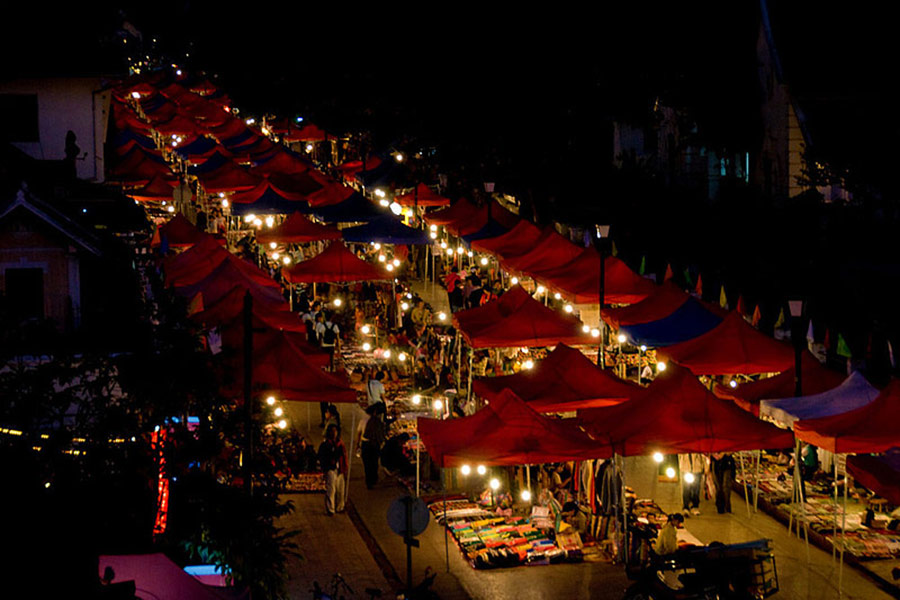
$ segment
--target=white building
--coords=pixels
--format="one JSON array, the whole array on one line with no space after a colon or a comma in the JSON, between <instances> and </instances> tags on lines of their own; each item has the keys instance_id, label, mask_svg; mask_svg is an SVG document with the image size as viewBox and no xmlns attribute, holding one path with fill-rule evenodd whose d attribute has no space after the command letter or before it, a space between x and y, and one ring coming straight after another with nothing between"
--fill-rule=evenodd
<instances>
[{"instance_id":1,"label":"white building","mask_svg":"<svg viewBox=\"0 0 900 600\"><path fill-rule=\"evenodd\" d=\"M76 173L79 178L97 182L104 181L104 143L106 139L110 105L110 92L104 89L101 77L48 77L43 78L0 81L0 139L9 142L37 160L64 160L67 132L72 131L76 137L76 143L80 150L76 164Z\"/></svg>"}]
</instances>

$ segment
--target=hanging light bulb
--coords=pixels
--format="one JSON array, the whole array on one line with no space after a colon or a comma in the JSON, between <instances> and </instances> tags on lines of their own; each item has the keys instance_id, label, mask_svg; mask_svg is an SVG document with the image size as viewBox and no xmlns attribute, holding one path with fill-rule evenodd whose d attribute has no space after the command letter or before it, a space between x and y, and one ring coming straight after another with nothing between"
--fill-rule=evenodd
<instances>
[{"instance_id":1,"label":"hanging light bulb","mask_svg":"<svg viewBox=\"0 0 900 600\"><path fill-rule=\"evenodd\" d=\"M281 407L277 407L276 409L275 407L274 413L276 417L280 417L282 416L284 411L283 410Z\"/></svg>"},{"instance_id":2,"label":"hanging light bulb","mask_svg":"<svg viewBox=\"0 0 900 600\"><path fill-rule=\"evenodd\" d=\"M694 474L690 472L685 472L683 478L684 476L684 481L689 484L690 484L694 483L695 479L695 478Z\"/></svg>"},{"instance_id":3,"label":"hanging light bulb","mask_svg":"<svg viewBox=\"0 0 900 600\"><path fill-rule=\"evenodd\" d=\"M342 299L340 298L335 298L333 301L334 306L336 307L340 307L342 304Z\"/></svg>"},{"instance_id":4,"label":"hanging light bulb","mask_svg":"<svg viewBox=\"0 0 900 600\"><path fill-rule=\"evenodd\" d=\"M366 342L362 344L362 349L367 352L371 350L371 344L367 342Z\"/></svg>"},{"instance_id":5,"label":"hanging light bulb","mask_svg":"<svg viewBox=\"0 0 900 600\"><path fill-rule=\"evenodd\" d=\"M271 406L275 404L276 400L277 399L273 396L270 396L266 398L266 401L267 405Z\"/></svg>"},{"instance_id":6,"label":"hanging light bulb","mask_svg":"<svg viewBox=\"0 0 900 600\"><path fill-rule=\"evenodd\" d=\"M278 260L280 256L280 253L276 252L275 251L272 255L273 260Z\"/></svg>"},{"instance_id":7,"label":"hanging light bulb","mask_svg":"<svg viewBox=\"0 0 900 600\"><path fill-rule=\"evenodd\" d=\"M438 315L438 319L441 321L445 321L447 317L445 312L439 312Z\"/></svg>"},{"instance_id":8,"label":"hanging light bulb","mask_svg":"<svg viewBox=\"0 0 900 600\"><path fill-rule=\"evenodd\" d=\"M385 349L383 352L383 357L386 359L390 359L391 355L391 351L389 349Z\"/></svg>"},{"instance_id":9,"label":"hanging light bulb","mask_svg":"<svg viewBox=\"0 0 900 600\"><path fill-rule=\"evenodd\" d=\"M278 421L277 425L279 429L285 429L287 426L287 421L283 419L282 419Z\"/></svg>"},{"instance_id":10,"label":"hanging light bulb","mask_svg":"<svg viewBox=\"0 0 900 600\"><path fill-rule=\"evenodd\" d=\"M653 458L656 463L662 463L664 459L664 458L663 454L659 452L655 452L654 454L653 452Z\"/></svg>"},{"instance_id":11,"label":"hanging light bulb","mask_svg":"<svg viewBox=\"0 0 900 600\"><path fill-rule=\"evenodd\" d=\"M676 470L672 467L668 467L665 472L666 476L670 479L674 479L676 474Z\"/></svg>"},{"instance_id":12,"label":"hanging light bulb","mask_svg":"<svg viewBox=\"0 0 900 600\"><path fill-rule=\"evenodd\" d=\"M387 258L386 255L382 254L379 254L378 257L378 261L383 263L386 262Z\"/></svg>"},{"instance_id":13,"label":"hanging light bulb","mask_svg":"<svg viewBox=\"0 0 900 600\"><path fill-rule=\"evenodd\" d=\"M286 265L290 265L292 261L292 259L288 256L284 256L282 260L283 264Z\"/></svg>"},{"instance_id":14,"label":"hanging light bulb","mask_svg":"<svg viewBox=\"0 0 900 600\"><path fill-rule=\"evenodd\" d=\"M662 372L666 370L667 366L665 362L658 362L657 365L657 371Z\"/></svg>"},{"instance_id":15,"label":"hanging light bulb","mask_svg":"<svg viewBox=\"0 0 900 600\"><path fill-rule=\"evenodd\" d=\"M567 313L571 313L574 311L574 307L570 304L566 304L565 306L564 304L564 311Z\"/></svg>"},{"instance_id":16,"label":"hanging light bulb","mask_svg":"<svg viewBox=\"0 0 900 600\"><path fill-rule=\"evenodd\" d=\"M545 293L546 289L543 285L538 285L536 291L538 295L540 295Z\"/></svg>"},{"instance_id":17,"label":"hanging light bulb","mask_svg":"<svg viewBox=\"0 0 900 600\"><path fill-rule=\"evenodd\" d=\"M369 325L363 325L361 328L361 332L365 335L367 335L370 333L371 329Z\"/></svg>"},{"instance_id":18,"label":"hanging light bulb","mask_svg":"<svg viewBox=\"0 0 900 600\"><path fill-rule=\"evenodd\" d=\"M462 475L467 476L471 473L471 467L467 464L465 464L461 466L460 470Z\"/></svg>"},{"instance_id":19,"label":"hanging light bulb","mask_svg":"<svg viewBox=\"0 0 900 600\"><path fill-rule=\"evenodd\" d=\"M275 242L270 242L269 245L270 249L274 249L277 247L277 243Z\"/></svg>"},{"instance_id":20,"label":"hanging light bulb","mask_svg":"<svg viewBox=\"0 0 900 600\"><path fill-rule=\"evenodd\" d=\"M436 239L437 237L437 232L433 231L431 231L430 234L429 233L431 239Z\"/></svg>"},{"instance_id":21,"label":"hanging light bulb","mask_svg":"<svg viewBox=\"0 0 900 600\"><path fill-rule=\"evenodd\" d=\"M491 489L495 491L499 489L500 485L500 481L496 478L492 478L489 483Z\"/></svg>"},{"instance_id":22,"label":"hanging light bulb","mask_svg":"<svg viewBox=\"0 0 900 600\"><path fill-rule=\"evenodd\" d=\"M562 297L560 293L559 294L558 292L554 294L554 299L559 300L561 300Z\"/></svg>"},{"instance_id":23,"label":"hanging light bulb","mask_svg":"<svg viewBox=\"0 0 900 600\"><path fill-rule=\"evenodd\" d=\"M406 353L402 352L398 354L398 360L401 362L405 362L407 358L407 357Z\"/></svg>"},{"instance_id":24,"label":"hanging light bulb","mask_svg":"<svg viewBox=\"0 0 900 600\"><path fill-rule=\"evenodd\" d=\"M624 334L620 334L617 336L617 340L619 344L625 343L627 338L626 337Z\"/></svg>"},{"instance_id":25,"label":"hanging light bulb","mask_svg":"<svg viewBox=\"0 0 900 600\"><path fill-rule=\"evenodd\" d=\"M526 489L525 489L521 491L521 498L523 502L530 502L532 497L530 490Z\"/></svg>"},{"instance_id":26,"label":"hanging light bulb","mask_svg":"<svg viewBox=\"0 0 900 600\"><path fill-rule=\"evenodd\" d=\"M386 266L387 271L392 272L394 269L394 265L389 263Z\"/></svg>"},{"instance_id":27,"label":"hanging light bulb","mask_svg":"<svg viewBox=\"0 0 900 600\"><path fill-rule=\"evenodd\" d=\"M515 276L511 278L510 282L512 285L516 285L520 282L519 281L518 277L515 277Z\"/></svg>"},{"instance_id":28,"label":"hanging light bulb","mask_svg":"<svg viewBox=\"0 0 900 600\"><path fill-rule=\"evenodd\" d=\"M483 266L484 266L488 265L489 261L490 260L486 257L482 257L480 260L480 264Z\"/></svg>"},{"instance_id":29,"label":"hanging light bulb","mask_svg":"<svg viewBox=\"0 0 900 600\"><path fill-rule=\"evenodd\" d=\"M523 369L529 370L533 368L534 367L534 363L531 359L527 359L529 360L524 361L523 366L522 364Z\"/></svg>"},{"instance_id":30,"label":"hanging light bulb","mask_svg":"<svg viewBox=\"0 0 900 600\"><path fill-rule=\"evenodd\" d=\"M401 262L399 259L395 258L392 262L395 267L399 267L401 263Z\"/></svg>"},{"instance_id":31,"label":"hanging light bulb","mask_svg":"<svg viewBox=\"0 0 900 600\"><path fill-rule=\"evenodd\" d=\"M312 152L314 147L313 146L311 143L308 143L305 147L305 149L307 153L311 153Z\"/></svg>"},{"instance_id":32,"label":"hanging light bulb","mask_svg":"<svg viewBox=\"0 0 900 600\"><path fill-rule=\"evenodd\" d=\"M250 223L256 220L256 218L255 214L250 213L252 214L249 214L245 215L244 220L245 222Z\"/></svg>"},{"instance_id":33,"label":"hanging light bulb","mask_svg":"<svg viewBox=\"0 0 900 600\"><path fill-rule=\"evenodd\" d=\"M402 302L401 304L401 308L404 312L405 311L409 309L409 304L406 302Z\"/></svg>"},{"instance_id":34,"label":"hanging light bulb","mask_svg":"<svg viewBox=\"0 0 900 600\"><path fill-rule=\"evenodd\" d=\"M595 338L599 337L600 335L600 330L596 328L592 328L594 329L591 329L591 336Z\"/></svg>"},{"instance_id":35,"label":"hanging light bulb","mask_svg":"<svg viewBox=\"0 0 900 600\"><path fill-rule=\"evenodd\" d=\"M733 379L729 381L729 386L734 389L734 388L738 387L738 384L736 380Z\"/></svg>"},{"instance_id":36,"label":"hanging light bulb","mask_svg":"<svg viewBox=\"0 0 900 600\"><path fill-rule=\"evenodd\" d=\"M445 241L441 241L440 243L440 247L443 249L447 249L447 244Z\"/></svg>"},{"instance_id":37,"label":"hanging light bulb","mask_svg":"<svg viewBox=\"0 0 900 600\"><path fill-rule=\"evenodd\" d=\"M389 207L390 205L390 201L389 201L385 198L383 198L379 200L379 205L383 207Z\"/></svg>"},{"instance_id":38,"label":"hanging light bulb","mask_svg":"<svg viewBox=\"0 0 900 600\"><path fill-rule=\"evenodd\" d=\"M439 412L443 410L443 403L440 399L436 399L435 401L434 399L433 406L434 410Z\"/></svg>"},{"instance_id":39,"label":"hanging light bulb","mask_svg":"<svg viewBox=\"0 0 900 600\"><path fill-rule=\"evenodd\" d=\"M392 213L399 216L402 212L403 209L401 205L395 201L395 202L390 203L389 207Z\"/></svg>"},{"instance_id":40,"label":"hanging light bulb","mask_svg":"<svg viewBox=\"0 0 900 600\"><path fill-rule=\"evenodd\" d=\"M382 246L381 245L381 244L376 242L372 244L375 250L380 250Z\"/></svg>"},{"instance_id":41,"label":"hanging light bulb","mask_svg":"<svg viewBox=\"0 0 900 600\"><path fill-rule=\"evenodd\" d=\"M641 352L646 352L647 350L647 346L645 345L641 345L640 348Z\"/></svg>"},{"instance_id":42,"label":"hanging light bulb","mask_svg":"<svg viewBox=\"0 0 900 600\"><path fill-rule=\"evenodd\" d=\"M412 403L412 404L417 406L421 404L422 397L418 394L414 394L411 399Z\"/></svg>"},{"instance_id":43,"label":"hanging light bulb","mask_svg":"<svg viewBox=\"0 0 900 600\"><path fill-rule=\"evenodd\" d=\"M228 208L230 204L228 200L226 199L222 199L221 202L222 207L224 208Z\"/></svg>"},{"instance_id":44,"label":"hanging light bulb","mask_svg":"<svg viewBox=\"0 0 900 600\"><path fill-rule=\"evenodd\" d=\"M585 324L582 327L582 331L585 333L590 333L591 328L590 327L589 325Z\"/></svg>"},{"instance_id":45,"label":"hanging light bulb","mask_svg":"<svg viewBox=\"0 0 900 600\"><path fill-rule=\"evenodd\" d=\"M478 465L477 469L477 473L480 475L485 475L487 471L486 467L483 465Z\"/></svg>"}]
</instances>

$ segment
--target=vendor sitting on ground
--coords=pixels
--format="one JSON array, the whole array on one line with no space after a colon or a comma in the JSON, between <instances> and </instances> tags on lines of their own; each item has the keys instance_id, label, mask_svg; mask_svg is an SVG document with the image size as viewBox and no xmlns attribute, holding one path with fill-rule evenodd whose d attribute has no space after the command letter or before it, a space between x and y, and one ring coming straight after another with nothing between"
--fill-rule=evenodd
<instances>
[{"instance_id":1,"label":"vendor sitting on ground","mask_svg":"<svg viewBox=\"0 0 900 600\"><path fill-rule=\"evenodd\" d=\"M668 515L667 523L659 532L654 548L655 553L660 556L665 556L675 553L678 549L677 529L683 528L684 518L683 514L676 512Z\"/></svg>"},{"instance_id":2,"label":"vendor sitting on ground","mask_svg":"<svg viewBox=\"0 0 900 600\"><path fill-rule=\"evenodd\" d=\"M590 516L587 511L575 502L567 502L562 508L561 516L563 521L576 531L583 537L589 532ZM565 529L561 527L561 532Z\"/></svg>"}]
</instances>

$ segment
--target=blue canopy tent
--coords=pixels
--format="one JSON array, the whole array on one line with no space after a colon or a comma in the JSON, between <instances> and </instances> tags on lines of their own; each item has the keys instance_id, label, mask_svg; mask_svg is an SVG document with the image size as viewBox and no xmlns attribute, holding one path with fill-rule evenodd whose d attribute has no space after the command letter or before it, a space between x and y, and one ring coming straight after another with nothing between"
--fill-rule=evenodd
<instances>
[{"instance_id":1,"label":"blue canopy tent","mask_svg":"<svg viewBox=\"0 0 900 600\"><path fill-rule=\"evenodd\" d=\"M468 243L478 240L493 238L503 234L510 230L509 228L495 220L491 219L480 229L473 233L467 235L463 235L462 238Z\"/></svg>"},{"instance_id":2,"label":"blue canopy tent","mask_svg":"<svg viewBox=\"0 0 900 600\"><path fill-rule=\"evenodd\" d=\"M689 298L681 306L668 316L652 322L620 327L620 332L624 334L633 345L645 345L649 347L661 347L676 344L699 336L711 330L722 322L722 318L706 309L700 302L693 298Z\"/></svg>"},{"instance_id":3,"label":"blue canopy tent","mask_svg":"<svg viewBox=\"0 0 900 600\"><path fill-rule=\"evenodd\" d=\"M222 144L227 148L231 148L237 146L248 143L258 135L255 132L248 128L245 131L232 137L222 140Z\"/></svg>"},{"instance_id":4,"label":"blue canopy tent","mask_svg":"<svg viewBox=\"0 0 900 600\"><path fill-rule=\"evenodd\" d=\"M263 193L255 201L247 203L232 202L232 214L240 216L248 214L291 214L294 212L299 212L303 214L309 214L310 208L307 202L287 198L271 187L267 187Z\"/></svg>"},{"instance_id":5,"label":"blue canopy tent","mask_svg":"<svg viewBox=\"0 0 900 600\"><path fill-rule=\"evenodd\" d=\"M205 136L196 138L195 140L184 146L175 148L175 152L184 158L188 158L191 156L195 156L204 154L218 147L218 143L213 139Z\"/></svg>"},{"instance_id":6,"label":"blue canopy tent","mask_svg":"<svg viewBox=\"0 0 900 600\"><path fill-rule=\"evenodd\" d=\"M397 219L390 216L384 216L361 225L342 230L344 241L364 243L375 242L386 244L426 245L432 242L425 231L412 228L405 225Z\"/></svg>"},{"instance_id":7,"label":"blue canopy tent","mask_svg":"<svg viewBox=\"0 0 900 600\"><path fill-rule=\"evenodd\" d=\"M193 165L188 168L188 174L195 175L210 173L217 170L227 164L233 162L231 158L222 154L221 152L216 151L205 161L198 165Z\"/></svg>"},{"instance_id":8,"label":"blue canopy tent","mask_svg":"<svg viewBox=\"0 0 900 600\"><path fill-rule=\"evenodd\" d=\"M326 223L338 223L365 222L385 216L387 210L370 201L356 191L342 201L335 204L313 207L311 212Z\"/></svg>"},{"instance_id":9,"label":"blue canopy tent","mask_svg":"<svg viewBox=\"0 0 900 600\"><path fill-rule=\"evenodd\" d=\"M854 372L835 388L822 393L807 396L768 400L762 400L760 404L760 417L769 419L781 426L791 428L795 421L837 415L863 406L873 401L881 392L869 383L860 372Z\"/></svg>"},{"instance_id":10,"label":"blue canopy tent","mask_svg":"<svg viewBox=\"0 0 900 600\"><path fill-rule=\"evenodd\" d=\"M367 187L388 186L400 176L402 172L402 164L391 158L381 160L383 161L375 168L359 172L355 176L363 185Z\"/></svg>"},{"instance_id":11,"label":"blue canopy tent","mask_svg":"<svg viewBox=\"0 0 900 600\"><path fill-rule=\"evenodd\" d=\"M147 149L156 150L156 144L153 139L135 132L129 129L118 132L112 139L112 145L117 148L126 145L129 141L134 141L142 147Z\"/></svg>"}]
</instances>

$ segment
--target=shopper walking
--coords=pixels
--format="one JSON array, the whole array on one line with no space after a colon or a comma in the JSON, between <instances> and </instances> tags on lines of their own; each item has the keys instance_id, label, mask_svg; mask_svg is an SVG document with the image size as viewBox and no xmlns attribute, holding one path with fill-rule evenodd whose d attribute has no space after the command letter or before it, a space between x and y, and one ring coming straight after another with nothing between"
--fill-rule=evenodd
<instances>
[{"instance_id":1,"label":"shopper walking","mask_svg":"<svg viewBox=\"0 0 900 600\"><path fill-rule=\"evenodd\" d=\"M327 515L332 517L335 512L343 512L344 508L345 484L345 479L347 472L347 460L345 447L339 436L338 426L331 424L326 431L326 438L319 447L318 456L325 480L325 506Z\"/></svg>"},{"instance_id":2,"label":"shopper walking","mask_svg":"<svg viewBox=\"0 0 900 600\"><path fill-rule=\"evenodd\" d=\"M700 491L702 489L706 460L701 453L679 454L679 467L681 472L682 480L683 511L686 516L695 515L699 515Z\"/></svg>"},{"instance_id":3,"label":"shopper walking","mask_svg":"<svg viewBox=\"0 0 900 600\"><path fill-rule=\"evenodd\" d=\"M716 491L716 505L718 514L731 513L731 499L732 485L734 480L735 466L735 462L733 456L727 453L714 453L711 459L711 470L715 481Z\"/></svg>"}]
</instances>

